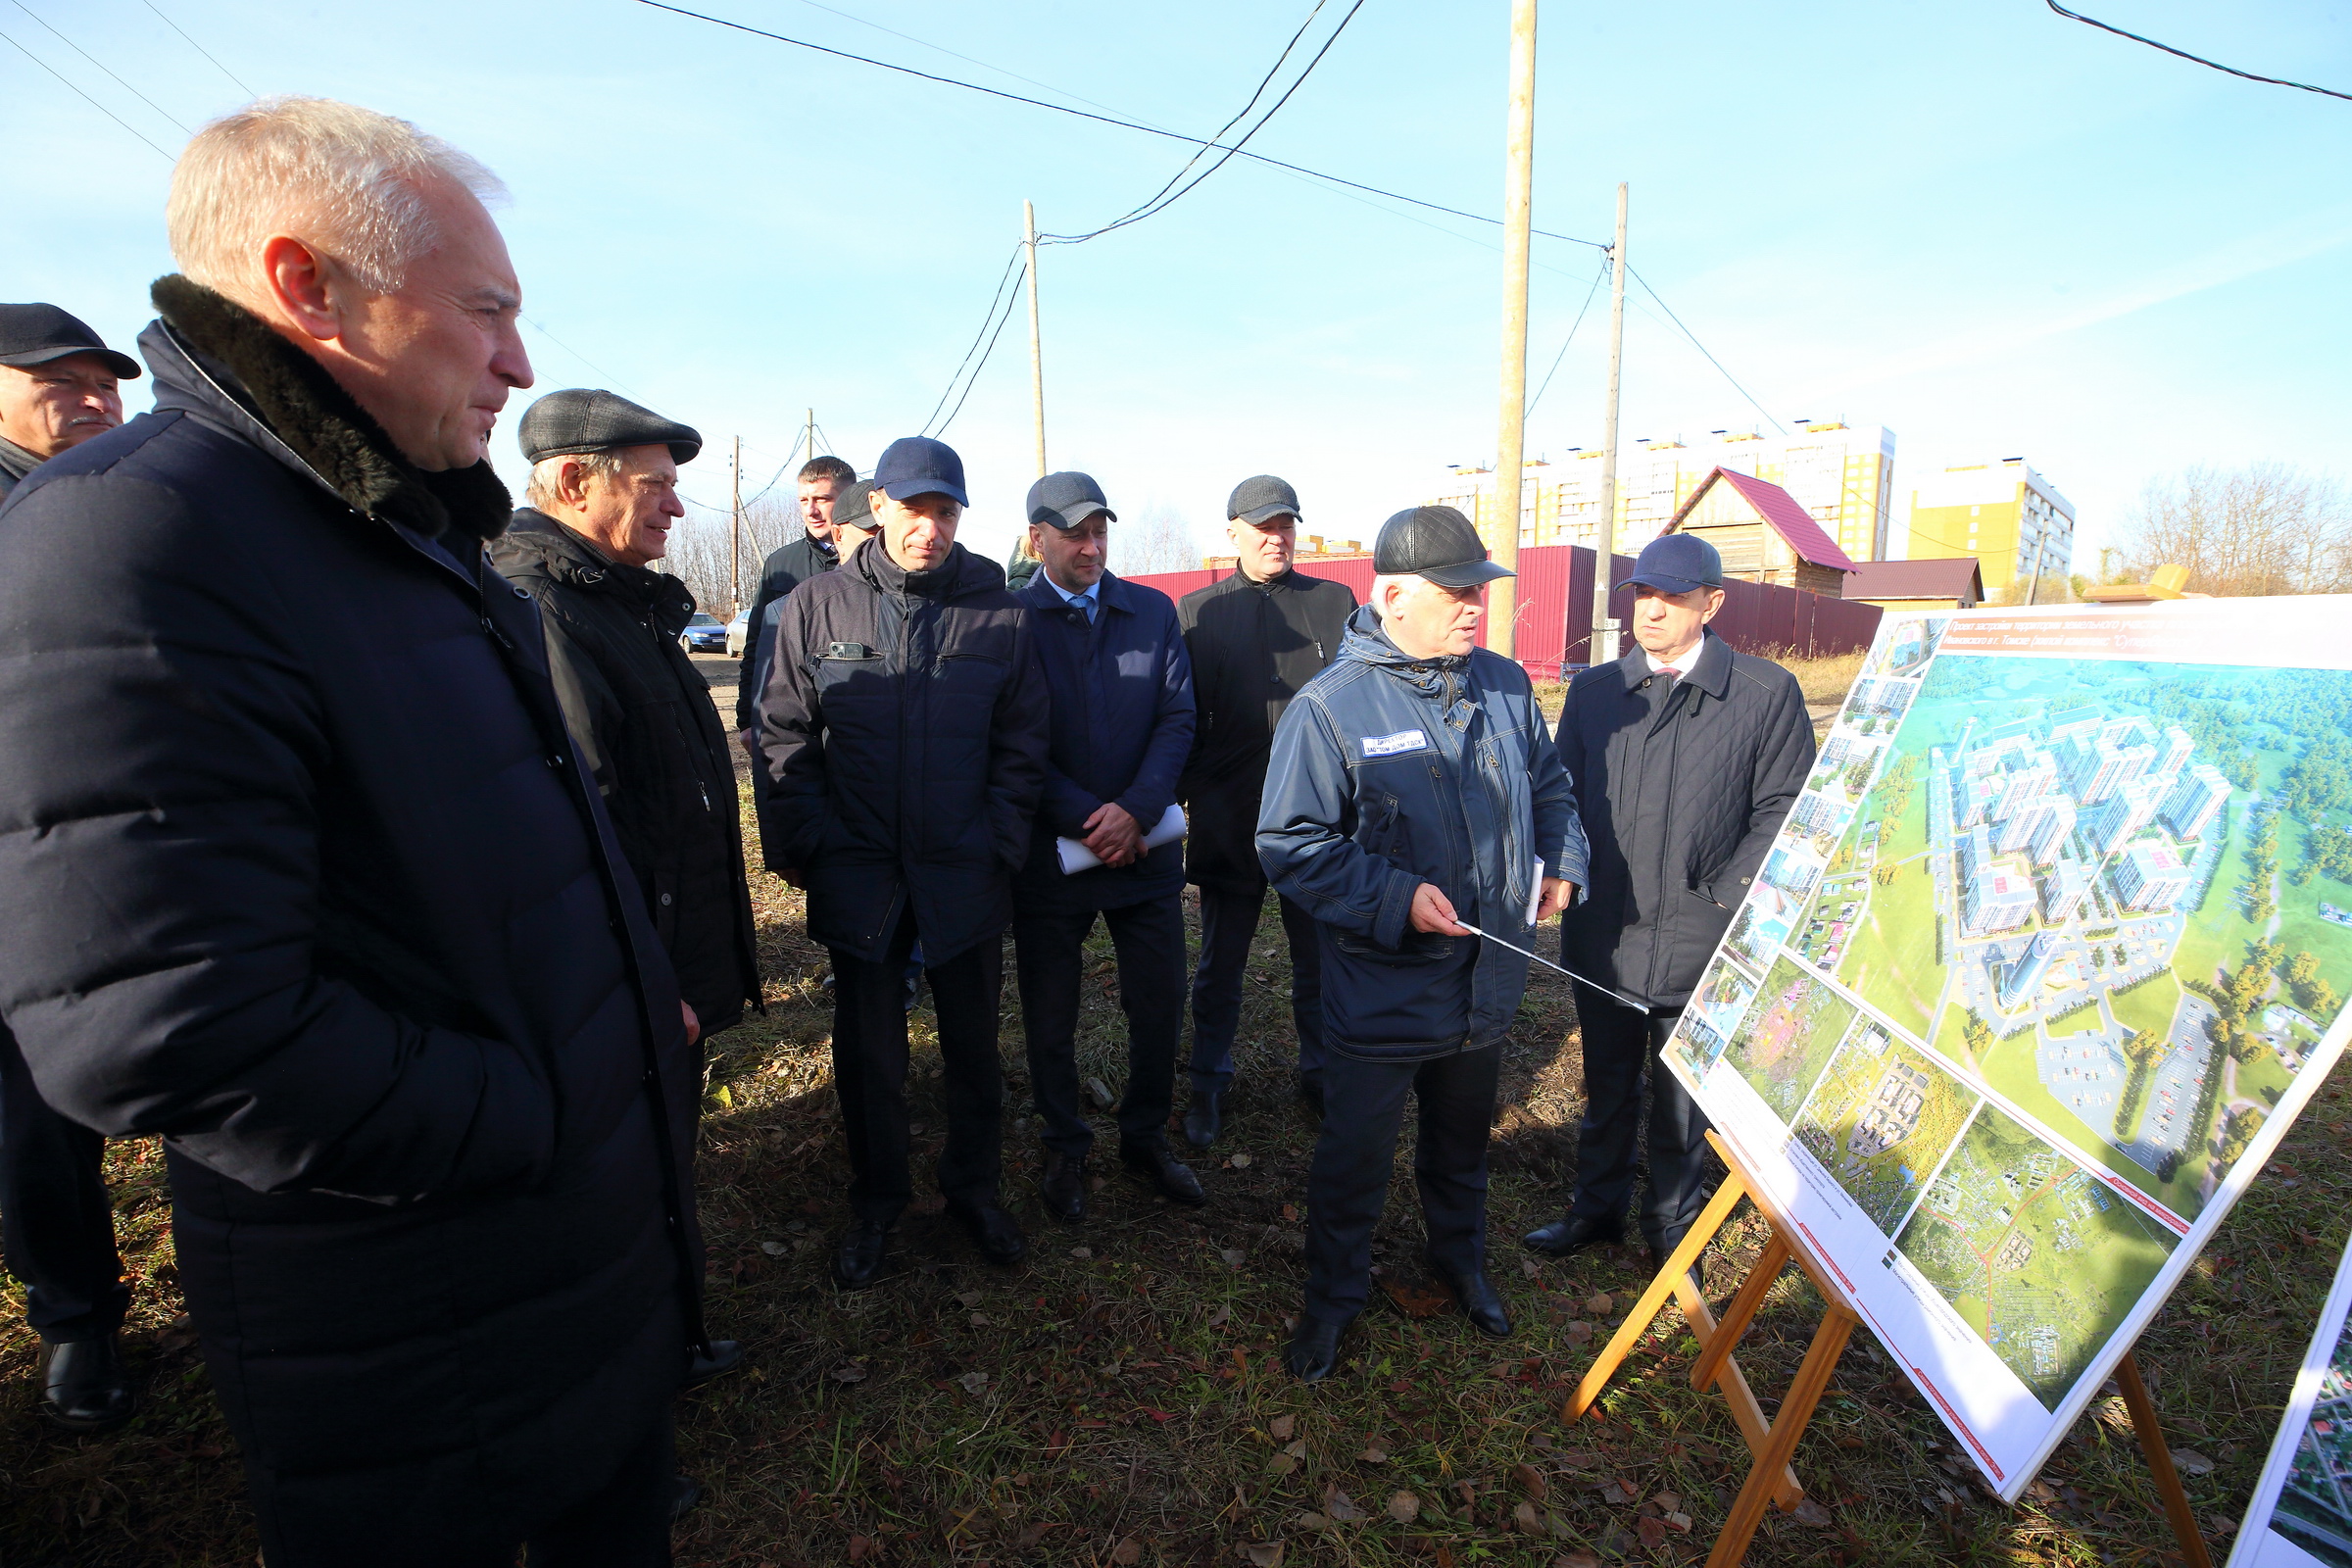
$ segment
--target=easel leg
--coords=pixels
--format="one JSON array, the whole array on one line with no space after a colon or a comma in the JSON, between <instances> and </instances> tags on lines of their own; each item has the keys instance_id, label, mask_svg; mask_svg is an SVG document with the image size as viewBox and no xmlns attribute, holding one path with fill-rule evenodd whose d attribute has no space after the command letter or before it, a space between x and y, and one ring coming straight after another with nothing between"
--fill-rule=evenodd
<instances>
[{"instance_id":1,"label":"easel leg","mask_svg":"<svg viewBox=\"0 0 2352 1568\"><path fill-rule=\"evenodd\" d=\"M1730 1358L1731 1340L1723 1337L1727 1331L1717 1323L1705 1301L1684 1284L1677 1287L1677 1298L1687 1320L1707 1353L1724 1347L1719 1369L1711 1381L1718 1382L1745 1445L1753 1455L1760 1453L1769 1437L1769 1423L1736 1361ZM1773 1502L1784 1511L1793 1510L1805 1495L1791 1469L1784 1467L1773 1492Z\"/></svg>"},{"instance_id":2,"label":"easel leg","mask_svg":"<svg viewBox=\"0 0 2352 1568\"><path fill-rule=\"evenodd\" d=\"M2156 1409L2137 1367L2134 1352L2128 1350L2116 1368L2116 1377L2170 1523L2189 1568L2210 1568L2210 1558L2189 1502L2161 1432Z\"/></svg>"},{"instance_id":3,"label":"easel leg","mask_svg":"<svg viewBox=\"0 0 2352 1568\"><path fill-rule=\"evenodd\" d=\"M1690 1373L1693 1389L1703 1393L1715 1380L1769 1291L1790 1259L1792 1253L1777 1228L1723 1315L1718 1332L1709 1337Z\"/></svg>"},{"instance_id":4,"label":"easel leg","mask_svg":"<svg viewBox=\"0 0 2352 1568\"><path fill-rule=\"evenodd\" d=\"M1834 1299L1771 1425L1769 1439L1735 1502L1708 1561L1708 1568L1733 1568L1740 1563L1773 1496L1779 1475L1785 1470L1851 1333L1861 1320L1849 1309Z\"/></svg>"},{"instance_id":5,"label":"easel leg","mask_svg":"<svg viewBox=\"0 0 2352 1568\"><path fill-rule=\"evenodd\" d=\"M1586 1375L1564 1409L1563 1419L1571 1423L1581 1418L1592 1406L1611 1377L1674 1293L1674 1283L1682 1278L1719 1229L1746 1189L1736 1171L1726 1176L1715 1195L1638 1301Z\"/></svg>"}]
</instances>

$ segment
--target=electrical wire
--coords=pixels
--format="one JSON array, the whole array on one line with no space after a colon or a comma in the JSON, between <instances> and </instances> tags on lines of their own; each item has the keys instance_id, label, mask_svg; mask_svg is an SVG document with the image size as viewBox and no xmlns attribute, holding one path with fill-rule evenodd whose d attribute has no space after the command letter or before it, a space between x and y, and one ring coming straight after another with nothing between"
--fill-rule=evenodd
<instances>
[{"instance_id":1,"label":"electrical wire","mask_svg":"<svg viewBox=\"0 0 2352 1568\"><path fill-rule=\"evenodd\" d=\"M1324 45L1281 98L1222 158L1181 190L1176 188L1185 175L1259 102L1328 1L1317 0L1244 106L1204 142L1153 196L1115 220L1086 234L1039 236L1041 243L1081 243L1156 214L1221 169L1283 106L1313 70L1365 1L1357 0Z\"/></svg>"},{"instance_id":2,"label":"electrical wire","mask_svg":"<svg viewBox=\"0 0 2352 1568\"><path fill-rule=\"evenodd\" d=\"M260 96L256 90L241 80L173 21L157 7L152 0L143 0L149 9L170 26L243 91L253 96Z\"/></svg>"},{"instance_id":3,"label":"electrical wire","mask_svg":"<svg viewBox=\"0 0 2352 1568\"><path fill-rule=\"evenodd\" d=\"M42 61L10 35L0 31L0 41L6 41L106 116L168 161L173 161L172 155L133 127L99 101Z\"/></svg>"},{"instance_id":4,"label":"electrical wire","mask_svg":"<svg viewBox=\"0 0 2352 1568\"><path fill-rule=\"evenodd\" d=\"M1200 138L1108 114L1097 114L838 49L656 0L636 0L651 8L838 58L942 84L1170 140L1206 147ZM1503 220L1449 207L1250 151L1223 148L1254 162L1319 180L1434 212L1498 226ZM1607 243L1535 228L1532 234L1606 251Z\"/></svg>"},{"instance_id":5,"label":"electrical wire","mask_svg":"<svg viewBox=\"0 0 2352 1568\"><path fill-rule=\"evenodd\" d=\"M1788 432L1788 427L1752 395L1696 337L1640 273L1628 265L1626 271L1650 297L1690 343L1753 408L1786 436Z\"/></svg>"},{"instance_id":6,"label":"electrical wire","mask_svg":"<svg viewBox=\"0 0 2352 1568\"><path fill-rule=\"evenodd\" d=\"M2279 85L2345 100L2352 101L2352 94L2312 84L2261 75L2195 55L2148 37L2126 30L2070 10L2058 4L2056 0L2044 0L2050 10L2062 17L2130 40L2135 41L2181 59L2258 83Z\"/></svg>"},{"instance_id":7,"label":"electrical wire","mask_svg":"<svg viewBox=\"0 0 2352 1568\"><path fill-rule=\"evenodd\" d=\"M193 134L190 128L138 89L106 66L19 0L13 0L17 8L142 101L185 134Z\"/></svg>"},{"instance_id":8,"label":"electrical wire","mask_svg":"<svg viewBox=\"0 0 2352 1568\"><path fill-rule=\"evenodd\" d=\"M1015 246L994 292L982 324L931 413L920 428L921 433L928 435L974 357L980 351L984 339L988 338L1004 296L1006 284L1022 262L1024 246Z\"/></svg>"},{"instance_id":9,"label":"electrical wire","mask_svg":"<svg viewBox=\"0 0 2352 1568\"><path fill-rule=\"evenodd\" d=\"M592 370L612 387L630 394L634 398L642 399L643 394L599 366L527 315L519 318L545 337Z\"/></svg>"},{"instance_id":10,"label":"electrical wire","mask_svg":"<svg viewBox=\"0 0 2352 1568\"><path fill-rule=\"evenodd\" d=\"M1010 321L1013 312L1008 306L998 324L995 335L990 338L987 349L965 383L963 394L959 397L955 408L933 433L935 437L942 437L958 414L980 372L985 367L1004 327Z\"/></svg>"},{"instance_id":11,"label":"electrical wire","mask_svg":"<svg viewBox=\"0 0 2352 1568\"><path fill-rule=\"evenodd\" d=\"M1569 332L1538 391L1527 405L1523 417L1531 416L1557 371L1585 318L1597 291L1600 281L1607 275L1608 264L1604 259L1603 266L1596 271L1587 296Z\"/></svg>"}]
</instances>

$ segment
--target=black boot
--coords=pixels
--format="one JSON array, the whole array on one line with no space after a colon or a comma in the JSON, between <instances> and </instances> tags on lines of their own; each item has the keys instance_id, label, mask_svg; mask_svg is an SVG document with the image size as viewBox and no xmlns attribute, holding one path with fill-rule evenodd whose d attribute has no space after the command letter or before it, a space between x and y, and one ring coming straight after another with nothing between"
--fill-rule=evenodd
<instances>
[{"instance_id":1,"label":"black boot","mask_svg":"<svg viewBox=\"0 0 2352 1568\"><path fill-rule=\"evenodd\" d=\"M1214 1144L1221 1132L1225 1087L1213 1089L1196 1089L1184 1118L1183 1128L1186 1139L1194 1148L1205 1150Z\"/></svg>"},{"instance_id":2,"label":"black boot","mask_svg":"<svg viewBox=\"0 0 2352 1568\"><path fill-rule=\"evenodd\" d=\"M950 1202L948 1211L967 1230L987 1260L1003 1267L1019 1262L1026 1254L1029 1244L1017 1225L992 1197L967 1202Z\"/></svg>"},{"instance_id":3,"label":"black boot","mask_svg":"<svg viewBox=\"0 0 2352 1568\"><path fill-rule=\"evenodd\" d=\"M119 1333L111 1331L95 1339L48 1345L43 1412L51 1422L74 1431L91 1433L107 1431L128 1421L136 1406L120 1354Z\"/></svg>"},{"instance_id":4,"label":"black boot","mask_svg":"<svg viewBox=\"0 0 2352 1568\"><path fill-rule=\"evenodd\" d=\"M1128 1169L1151 1185L1162 1198L1191 1206L1202 1206L1207 1200L1196 1173L1173 1155L1164 1144L1121 1146L1121 1161Z\"/></svg>"},{"instance_id":5,"label":"black boot","mask_svg":"<svg viewBox=\"0 0 2352 1568\"><path fill-rule=\"evenodd\" d=\"M1494 1339L1506 1339L1512 1334L1512 1325L1502 1300L1483 1272L1463 1276L1431 1262L1430 1268L1451 1291L1462 1313L1482 1335Z\"/></svg>"},{"instance_id":6,"label":"black boot","mask_svg":"<svg viewBox=\"0 0 2352 1568\"><path fill-rule=\"evenodd\" d=\"M1086 1216L1086 1190L1087 1158L1083 1155L1073 1157L1050 1149L1045 1152L1040 1193L1045 1208L1053 1217L1067 1222L1082 1222Z\"/></svg>"},{"instance_id":7,"label":"black boot","mask_svg":"<svg viewBox=\"0 0 2352 1568\"><path fill-rule=\"evenodd\" d=\"M1596 1245L1614 1245L1624 1241L1622 1222L1611 1222L1588 1216L1569 1216L1541 1227L1523 1237L1523 1245L1535 1251L1556 1257L1564 1257Z\"/></svg>"},{"instance_id":8,"label":"black boot","mask_svg":"<svg viewBox=\"0 0 2352 1568\"><path fill-rule=\"evenodd\" d=\"M840 1243L832 1267L834 1282L842 1290L858 1290L873 1284L880 1275L892 1222L860 1219L854 1221Z\"/></svg>"},{"instance_id":9,"label":"black boot","mask_svg":"<svg viewBox=\"0 0 2352 1568\"><path fill-rule=\"evenodd\" d=\"M1348 1325L1344 1323L1331 1323L1301 1313L1284 1357L1286 1368L1300 1381L1311 1384L1324 1380L1336 1370L1341 1339Z\"/></svg>"},{"instance_id":10,"label":"black boot","mask_svg":"<svg viewBox=\"0 0 2352 1568\"><path fill-rule=\"evenodd\" d=\"M715 1339L691 1348L690 1362L684 1385L690 1388L700 1386L736 1369L742 1363L743 1351L739 1342L725 1339Z\"/></svg>"}]
</instances>

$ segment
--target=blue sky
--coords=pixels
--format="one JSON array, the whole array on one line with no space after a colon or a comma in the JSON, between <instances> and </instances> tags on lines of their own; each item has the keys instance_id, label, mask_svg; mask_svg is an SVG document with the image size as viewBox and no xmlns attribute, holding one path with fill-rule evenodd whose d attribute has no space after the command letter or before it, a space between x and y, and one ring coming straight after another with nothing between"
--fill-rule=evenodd
<instances>
[{"instance_id":1,"label":"blue sky","mask_svg":"<svg viewBox=\"0 0 2352 1568\"><path fill-rule=\"evenodd\" d=\"M1898 435L1896 495L1929 465L2024 455L2078 504L2084 559L2149 479L2190 465L2278 459L2348 475L2352 103L2240 81L2066 21L2036 3L1574 6L1552 0L1542 14L1535 209L1539 227L1605 238L1617 179L1632 181L1631 262L1772 416L1888 424ZM523 280L538 387L610 384L702 428L712 445L686 475L693 496L724 501L726 438L742 433L753 487L782 464L805 407L858 466L924 421L967 347L1032 197L1047 231L1091 229L1144 199L1184 161L1177 144L879 72L616 0L305 5L276 0L155 0L246 85L346 98L407 117L480 156L514 192L502 218ZM1497 229L1346 194L1239 160L1163 215L1083 246L1048 248L1042 261L1050 460L1096 472L1123 514L1172 507L1209 543L1234 481L1269 469L1297 483L1311 531L1363 538L1455 464L1493 456L1500 288ZM696 8L837 47L1202 134L1237 110L1311 2L1110 7L1053 0L707 0ZM1252 148L1474 213L1499 213L1507 0L1372 0ZM170 163L15 50L0 44L0 298L56 300L124 346L146 318L145 284L170 268L161 220ZM139 0L6 0L0 28L166 150L247 94ZM2089 0L2091 15L2250 70L2352 90L2352 6L2321 0L2221 8L2172 0ZM1026 351L1017 318L951 430L975 489L966 539L1001 556L1031 473ZM1635 291L1628 326L1624 435L1666 437L1763 420ZM1599 444L1605 292L1529 422L1530 453ZM1551 364L1596 270L1593 250L1539 239L1530 315L1536 375ZM496 439L510 476L517 401ZM98 58L121 83L64 45L35 16Z\"/></svg>"}]
</instances>

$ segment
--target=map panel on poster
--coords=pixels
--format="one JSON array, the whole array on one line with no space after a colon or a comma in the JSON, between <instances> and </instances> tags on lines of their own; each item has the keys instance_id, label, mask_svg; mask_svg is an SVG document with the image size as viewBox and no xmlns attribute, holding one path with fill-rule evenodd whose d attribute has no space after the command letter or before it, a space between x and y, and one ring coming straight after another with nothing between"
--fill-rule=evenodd
<instances>
[{"instance_id":1,"label":"map panel on poster","mask_svg":"<svg viewBox=\"0 0 2352 1568\"><path fill-rule=\"evenodd\" d=\"M2228 1568L2352 1568L2352 1247L2348 1247L2322 1313L2262 1475L2242 1522Z\"/></svg>"},{"instance_id":2,"label":"map panel on poster","mask_svg":"<svg viewBox=\"0 0 2352 1568\"><path fill-rule=\"evenodd\" d=\"M1668 1046L1665 1060L1827 1259L1859 1311L2005 1497L2015 1498L2139 1332L2345 1046L2352 977L2352 599L2294 598L1888 615L1796 802Z\"/></svg>"}]
</instances>

